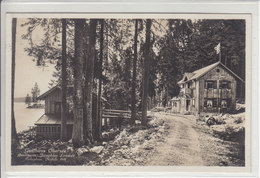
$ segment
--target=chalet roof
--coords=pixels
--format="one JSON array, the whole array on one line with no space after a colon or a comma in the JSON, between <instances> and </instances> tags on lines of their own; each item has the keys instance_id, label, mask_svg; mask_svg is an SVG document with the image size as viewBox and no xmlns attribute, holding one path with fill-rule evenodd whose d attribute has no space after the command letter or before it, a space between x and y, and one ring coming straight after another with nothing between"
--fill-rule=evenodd
<instances>
[{"instance_id":1,"label":"chalet roof","mask_svg":"<svg viewBox=\"0 0 260 178\"><path fill-rule=\"evenodd\" d=\"M36 98L39 100L44 100L46 97L57 89L59 89L61 88L57 85L47 91L41 95Z\"/></svg>"},{"instance_id":2,"label":"chalet roof","mask_svg":"<svg viewBox=\"0 0 260 178\"><path fill-rule=\"evenodd\" d=\"M181 99L177 96L173 97L170 101L177 101Z\"/></svg>"},{"instance_id":3,"label":"chalet roof","mask_svg":"<svg viewBox=\"0 0 260 178\"><path fill-rule=\"evenodd\" d=\"M35 125L41 125L46 124L50 125L61 124L61 117L57 115L51 114L45 114L41 116L35 123ZM71 119L68 119L67 122L67 124L72 124L75 122Z\"/></svg>"},{"instance_id":4,"label":"chalet roof","mask_svg":"<svg viewBox=\"0 0 260 178\"><path fill-rule=\"evenodd\" d=\"M243 82L245 81L240 77L227 67L219 61L215 63L214 63L203 68L202 68L190 73L185 73L184 76L181 81L178 82L178 84L185 83L186 81L184 81L185 77L187 77L187 81L188 81L194 80L199 78L206 74L208 72L213 69L219 65L220 65L228 71L234 76Z\"/></svg>"},{"instance_id":5,"label":"chalet roof","mask_svg":"<svg viewBox=\"0 0 260 178\"><path fill-rule=\"evenodd\" d=\"M55 86L47 91L41 95L36 98L39 100L44 100L47 96L53 92L58 89L60 90L62 88L58 85ZM107 102L107 100L103 97L101 97L101 98L103 102ZM74 85L68 85L67 88L71 88L72 90L73 86ZM98 95L94 92L93 93L95 96Z\"/></svg>"}]
</instances>

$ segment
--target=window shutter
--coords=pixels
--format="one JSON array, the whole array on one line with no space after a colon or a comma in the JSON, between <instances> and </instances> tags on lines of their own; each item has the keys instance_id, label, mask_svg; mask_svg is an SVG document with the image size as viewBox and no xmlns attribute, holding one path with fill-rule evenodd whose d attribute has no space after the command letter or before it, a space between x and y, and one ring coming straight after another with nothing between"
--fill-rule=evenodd
<instances>
[{"instance_id":1,"label":"window shutter","mask_svg":"<svg viewBox=\"0 0 260 178\"><path fill-rule=\"evenodd\" d=\"M207 89L207 81L204 81L204 88Z\"/></svg>"},{"instance_id":2,"label":"window shutter","mask_svg":"<svg viewBox=\"0 0 260 178\"><path fill-rule=\"evenodd\" d=\"M213 99L213 107L217 107L217 99Z\"/></svg>"},{"instance_id":3,"label":"window shutter","mask_svg":"<svg viewBox=\"0 0 260 178\"><path fill-rule=\"evenodd\" d=\"M204 98L204 107L207 107L207 100L208 99Z\"/></svg>"},{"instance_id":4,"label":"window shutter","mask_svg":"<svg viewBox=\"0 0 260 178\"><path fill-rule=\"evenodd\" d=\"M228 85L228 89L231 89L231 82L229 80Z\"/></svg>"},{"instance_id":5,"label":"window shutter","mask_svg":"<svg viewBox=\"0 0 260 178\"><path fill-rule=\"evenodd\" d=\"M217 81L214 81L213 84L213 88L216 89L217 89Z\"/></svg>"}]
</instances>

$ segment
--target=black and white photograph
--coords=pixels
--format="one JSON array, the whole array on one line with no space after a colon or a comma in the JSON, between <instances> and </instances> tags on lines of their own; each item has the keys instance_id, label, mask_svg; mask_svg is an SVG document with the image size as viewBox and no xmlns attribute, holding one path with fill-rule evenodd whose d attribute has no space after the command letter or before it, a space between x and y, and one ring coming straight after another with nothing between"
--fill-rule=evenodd
<instances>
[{"instance_id":1,"label":"black and white photograph","mask_svg":"<svg viewBox=\"0 0 260 178\"><path fill-rule=\"evenodd\" d=\"M11 166L132 166L174 166L232 167L245 168L250 160L247 142L246 132L250 132L250 115L246 101L247 75L246 66L249 60L246 48L246 40L249 34L248 27L248 16L224 17L202 15L198 16L188 15L182 17L166 16L129 17L100 15L92 18L78 17L46 17L42 16L22 17L12 17L10 25L11 43L10 47L11 59L11 118L5 118L10 120L11 128L8 132L11 136Z\"/></svg>"}]
</instances>

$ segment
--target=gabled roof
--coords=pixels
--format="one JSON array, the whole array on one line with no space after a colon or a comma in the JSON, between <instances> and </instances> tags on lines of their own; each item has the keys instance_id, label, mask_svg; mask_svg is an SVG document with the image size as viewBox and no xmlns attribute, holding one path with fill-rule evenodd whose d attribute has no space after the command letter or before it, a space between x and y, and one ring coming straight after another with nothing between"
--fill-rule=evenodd
<instances>
[{"instance_id":1,"label":"gabled roof","mask_svg":"<svg viewBox=\"0 0 260 178\"><path fill-rule=\"evenodd\" d=\"M39 100L44 100L47 96L53 92L58 89L59 89L61 88L57 85L47 91L41 95L36 98Z\"/></svg>"},{"instance_id":2,"label":"gabled roof","mask_svg":"<svg viewBox=\"0 0 260 178\"><path fill-rule=\"evenodd\" d=\"M205 74L220 64L220 62L216 62L216 63L210 65L195 71L192 73L194 74L189 80L197 79L198 78Z\"/></svg>"},{"instance_id":3,"label":"gabled roof","mask_svg":"<svg viewBox=\"0 0 260 178\"><path fill-rule=\"evenodd\" d=\"M173 97L170 101L177 101L181 99L177 96Z\"/></svg>"},{"instance_id":4,"label":"gabled roof","mask_svg":"<svg viewBox=\"0 0 260 178\"><path fill-rule=\"evenodd\" d=\"M193 73L186 73L188 72L184 73L182 80L179 81L178 84L185 83L185 82L190 80L190 78L195 74ZM187 80L186 81L186 79L187 79Z\"/></svg>"},{"instance_id":5,"label":"gabled roof","mask_svg":"<svg viewBox=\"0 0 260 178\"><path fill-rule=\"evenodd\" d=\"M35 123L35 125L38 125L49 124L47 125L51 124L49 125L57 124L61 124L61 117L57 115L51 114L45 114L41 116ZM67 124L72 124L75 122L70 118L74 118L72 117L68 117Z\"/></svg>"},{"instance_id":6,"label":"gabled roof","mask_svg":"<svg viewBox=\"0 0 260 178\"><path fill-rule=\"evenodd\" d=\"M177 83L179 84L187 82L185 80L184 82L185 76L189 78L188 79L187 81L189 81L197 79L205 75L205 74L219 65L220 65L234 76L238 79L242 81L243 82L245 81L240 77L227 67L219 61L217 62L200 69L195 71L191 73L185 73L183 79Z\"/></svg>"},{"instance_id":7,"label":"gabled roof","mask_svg":"<svg viewBox=\"0 0 260 178\"><path fill-rule=\"evenodd\" d=\"M59 84L55 86L44 93L38 97L36 98L39 100L44 100L48 95L57 90L61 90L61 86L60 88ZM73 87L73 85L68 85L67 87L68 89L72 89ZM101 99L103 102L107 102L107 100L103 97L101 97ZM92 93L96 96L98 95L94 92Z\"/></svg>"}]
</instances>

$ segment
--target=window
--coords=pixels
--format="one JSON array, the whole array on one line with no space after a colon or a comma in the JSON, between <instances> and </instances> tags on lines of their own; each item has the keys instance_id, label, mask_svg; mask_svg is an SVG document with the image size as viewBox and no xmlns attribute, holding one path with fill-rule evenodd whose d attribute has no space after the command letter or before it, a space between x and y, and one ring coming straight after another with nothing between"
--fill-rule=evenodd
<instances>
[{"instance_id":1,"label":"window","mask_svg":"<svg viewBox=\"0 0 260 178\"><path fill-rule=\"evenodd\" d=\"M59 102L55 102L55 114L61 114L61 103Z\"/></svg>"},{"instance_id":2,"label":"window","mask_svg":"<svg viewBox=\"0 0 260 178\"><path fill-rule=\"evenodd\" d=\"M221 103L221 108L227 108L227 100L222 100Z\"/></svg>"},{"instance_id":3,"label":"window","mask_svg":"<svg viewBox=\"0 0 260 178\"><path fill-rule=\"evenodd\" d=\"M217 107L217 98L209 99L205 98L204 101L204 107L208 108L212 108Z\"/></svg>"},{"instance_id":4,"label":"window","mask_svg":"<svg viewBox=\"0 0 260 178\"><path fill-rule=\"evenodd\" d=\"M220 81L220 85L219 88L224 89L230 89L231 87L231 82L229 81Z\"/></svg>"},{"instance_id":5,"label":"window","mask_svg":"<svg viewBox=\"0 0 260 178\"><path fill-rule=\"evenodd\" d=\"M187 88L190 88L191 86L191 82L188 82L188 84Z\"/></svg>"},{"instance_id":6,"label":"window","mask_svg":"<svg viewBox=\"0 0 260 178\"><path fill-rule=\"evenodd\" d=\"M217 81L205 81L205 88L208 89L217 89Z\"/></svg>"},{"instance_id":7,"label":"window","mask_svg":"<svg viewBox=\"0 0 260 178\"><path fill-rule=\"evenodd\" d=\"M213 107L213 103L212 100L207 100L207 108L212 108Z\"/></svg>"},{"instance_id":8,"label":"window","mask_svg":"<svg viewBox=\"0 0 260 178\"><path fill-rule=\"evenodd\" d=\"M216 69L216 72L219 73L220 71L220 69Z\"/></svg>"},{"instance_id":9,"label":"window","mask_svg":"<svg viewBox=\"0 0 260 178\"><path fill-rule=\"evenodd\" d=\"M220 105L221 103L221 108L229 108L231 105L232 100L230 99L222 99Z\"/></svg>"}]
</instances>

